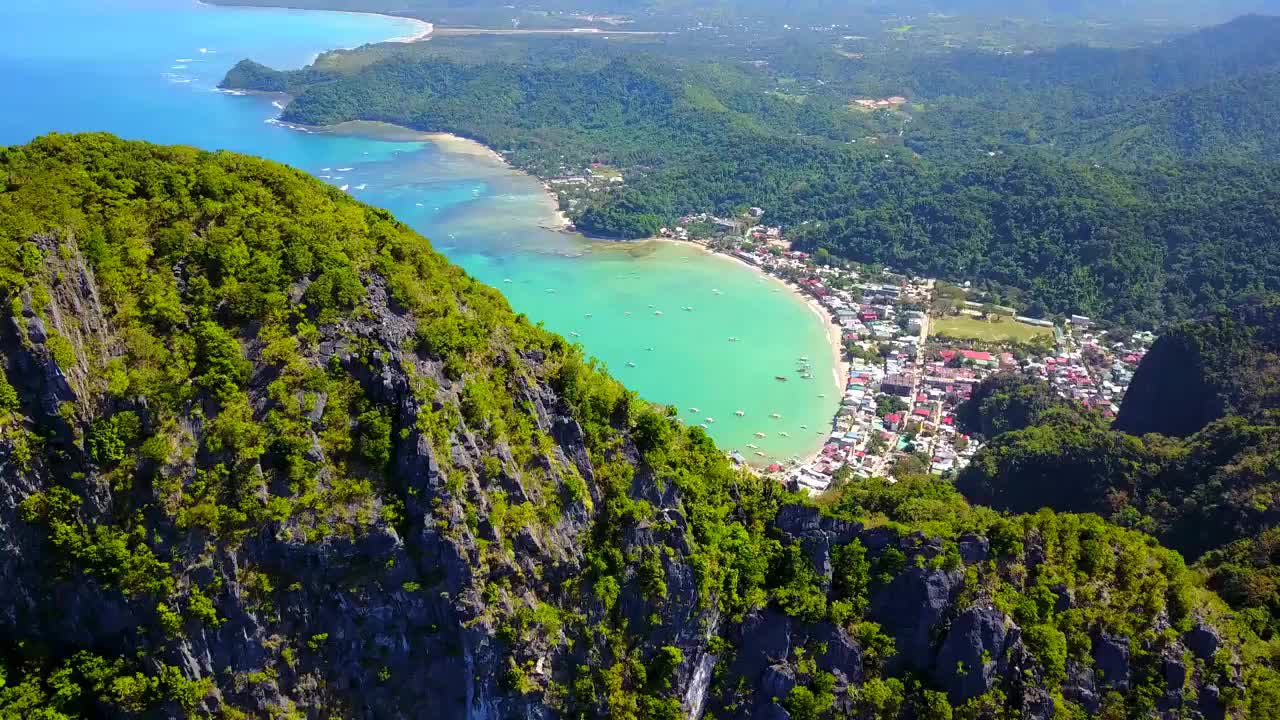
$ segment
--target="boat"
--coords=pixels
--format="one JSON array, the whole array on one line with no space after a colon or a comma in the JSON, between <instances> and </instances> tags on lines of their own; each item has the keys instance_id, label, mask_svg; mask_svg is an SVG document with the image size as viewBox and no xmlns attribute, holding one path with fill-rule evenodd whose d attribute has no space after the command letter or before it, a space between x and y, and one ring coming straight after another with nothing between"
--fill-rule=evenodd
<instances>
[{"instance_id":1,"label":"boat","mask_svg":"<svg viewBox=\"0 0 1280 720\"><path fill-rule=\"evenodd\" d=\"M775 376L775 379L782 382L785 382L789 379L785 376L777 375L779 376Z\"/></svg>"},{"instance_id":2,"label":"boat","mask_svg":"<svg viewBox=\"0 0 1280 720\"><path fill-rule=\"evenodd\" d=\"M754 454L757 456L762 457L766 457L765 453L758 451L757 450Z\"/></svg>"},{"instance_id":3,"label":"boat","mask_svg":"<svg viewBox=\"0 0 1280 720\"><path fill-rule=\"evenodd\" d=\"M348 184L343 184L339 189L344 192L348 190L349 186Z\"/></svg>"},{"instance_id":4,"label":"boat","mask_svg":"<svg viewBox=\"0 0 1280 720\"><path fill-rule=\"evenodd\" d=\"M575 331L574 332L570 332L571 337L580 337L579 333Z\"/></svg>"},{"instance_id":5,"label":"boat","mask_svg":"<svg viewBox=\"0 0 1280 720\"><path fill-rule=\"evenodd\" d=\"M806 356L801 356L797 359L802 362L808 362L809 358Z\"/></svg>"},{"instance_id":6,"label":"boat","mask_svg":"<svg viewBox=\"0 0 1280 720\"><path fill-rule=\"evenodd\" d=\"M625 311L623 315L628 317L631 316L631 312L629 311Z\"/></svg>"},{"instance_id":7,"label":"boat","mask_svg":"<svg viewBox=\"0 0 1280 720\"><path fill-rule=\"evenodd\" d=\"M689 410L690 412L695 414L700 412L699 408L695 407L691 407Z\"/></svg>"},{"instance_id":8,"label":"boat","mask_svg":"<svg viewBox=\"0 0 1280 720\"><path fill-rule=\"evenodd\" d=\"M705 429L709 429L709 426L705 423L700 423L699 425Z\"/></svg>"},{"instance_id":9,"label":"boat","mask_svg":"<svg viewBox=\"0 0 1280 720\"><path fill-rule=\"evenodd\" d=\"M817 398L825 399L826 395L824 394L818 394Z\"/></svg>"},{"instance_id":10,"label":"boat","mask_svg":"<svg viewBox=\"0 0 1280 720\"><path fill-rule=\"evenodd\" d=\"M781 415L778 413L773 413L769 416L774 419L780 419Z\"/></svg>"},{"instance_id":11,"label":"boat","mask_svg":"<svg viewBox=\"0 0 1280 720\"><path fill-rule=\"evenodd\" d=\"M728 342L735 343L739 341L739 338L732 336L728 338Z\"/></svg>"},{"instance_id":12,"label":"boat","mask_svg":"<svg viewBox=\"0 0 1280 720\"><path fill-rule=\"evenodd\" d=\"M744 417L746 413L742 410L738 410L734 412L737 417Z\"/></svg>"},{"instance_id":13,"label":"boat","mask_svg":"<svg viewBox=\"0 0 1280 720\"><path fill-rule=\"evenodd\" d=\"M657 316L661 316L663 315L662 311L655 311L654 315Z\"/></svg>"},{"instance_id":14,"label":"boat","mask_svg":"<svg viewBox=\"0 0 1280 720\"><path fill-rule=\"evenodd\" d=\"M714 423L716 419L709 417L705 419L707 423Z\"/></svg>"},{"instance_id":15,"label":"boat","mask_svg":"<svg viewBox=\"0 0 1280 720\"><path fill-rule=\"evenodd\" d=\"M636 363L629 361L626 363L627 367L632 368L636 367Z\"/></svg>"},{"instance_id":16,"label":"boat","mask_svg":"<svg viewBox=\"0 0 1280 720\"><path fill-rule=\"evenodd\" d=\"M749 443L745 446L747 447L754 450L759 448L754 444Z\"/></svg>"},{"instance_id":17,"label":"boat","mask_svg":"<svg viewBox=\"0 0 1280 720\"><path fill-rule=\"evenodd\" d=\"M512 279L508 278L506 278L502 281L505 283L509 283L508 284L513 282Z\"/></svg>"},{"instance_id":18,"label":"boat","mask_svg":"<svg viewBox=\"0 0 1280 720\"><path fill-rule=\"evenodd\" d=\"M693 306L688 306L681 308L685 311L690 312L694 311L694 310Z\"/></svg>"},{"instance_id":19,"label":"boat","mask_svg":"<svg viewBox=\"0 0 1280 720\"><path fill-rule=\"evenodd\" d=\"M809 429L807 425L801 425L800 428L805 430Z\"/></svg>"},{"instance_id":20,"label":"boat","mask_svg":"<svg viewBox=\"0 0 1280 720\"><path fill-rule=\"evenodd\" d=\"M756 432L754 437L761 438L765 438L766 434L762 432Z\"/></svg>"},{"instance_id":21,"label":"boat","mask_svg":"<svg viewBox=\"0 0 1280 720\"><path fill-rule=\"evenodd\" d=\"M593 317L593 314L591 313L587 313L583 316L586 318L590 318Z\"/></svg>"},{"instance_id":22,"label":"boat","mask_svg":"<svg viewBox=\"0 0 1280 720\"><path fill-rule=\"evenodd\" d=\"M779 436L786 438L790 437L789 433L785 432L779 432Z\"/></svg>"}]
</instances>

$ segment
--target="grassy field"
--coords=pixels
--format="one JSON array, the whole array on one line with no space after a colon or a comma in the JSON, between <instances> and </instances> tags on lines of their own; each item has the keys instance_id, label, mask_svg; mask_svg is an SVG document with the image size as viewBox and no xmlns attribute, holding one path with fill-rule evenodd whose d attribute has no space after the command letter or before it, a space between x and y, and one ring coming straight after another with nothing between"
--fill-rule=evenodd
<instances>
[{"instance_id":1,"label":"grassy field","mask_svg":"<svg viewBox=\"0 0 1280 720\"><path fill-rule=\"evenodd\" d=\"M1052 329L1032 326L1009 319L993 322L967 316L943 317L932 322L930 330L932 335L949 337L956 339L972 339L993 342L1013 341L1027 343L1038 337L1053 335Z\"/></svg>"}]
</instances>

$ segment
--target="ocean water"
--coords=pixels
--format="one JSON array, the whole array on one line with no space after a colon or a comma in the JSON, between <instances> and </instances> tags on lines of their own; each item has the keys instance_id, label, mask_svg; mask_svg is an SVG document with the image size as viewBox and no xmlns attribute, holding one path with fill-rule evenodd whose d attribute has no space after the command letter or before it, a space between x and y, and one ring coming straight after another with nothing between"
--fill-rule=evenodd
<instances>
[{"instance_id":1,"label":"ocean water","mask_svg":"<svg viewBox=\"0 0 1280 720\"><path fill-rule=\"evenodd\" d=\"M479 279L502 290L517 311L578 342L608 365L611 372L648 400L676 405L689 423L704 423L722 447L740 450L756 463L806 454L820 444L838 400L823 321L782 286L727 259L674 243L599 243L550 229L554 211L539 182L489 158L426 142L391 141L375 137L303 132L278 125L272 98L217 92L216 85L230 65L247 56L277 67L300 67L324 49L355 46L413 34L415 26L407 21L367 15L271 9L216 8L187 0L8 0L0 4L0 86L0 144L21 143L46 132L108 131L129 138L251 153L293 165L350 191L357 199L386 208L431 239L438 249ZM809 357L814 379L804 380L796 371L798 358Z\"/></svg>"}]
</instances>

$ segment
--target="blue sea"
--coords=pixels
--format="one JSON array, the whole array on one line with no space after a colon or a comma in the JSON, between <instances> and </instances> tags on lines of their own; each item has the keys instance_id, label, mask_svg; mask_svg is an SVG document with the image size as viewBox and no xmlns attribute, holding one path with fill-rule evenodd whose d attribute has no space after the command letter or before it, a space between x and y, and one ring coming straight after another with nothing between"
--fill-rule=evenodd
<instances>
[{"instance_id":1,"label":"blue sea","mask_svg":"<svg viewBox=\"0 0 1280 720\"><path fill-rule=\"evenodd\" d=\"M776 282L692 247L668 243L605 244L553 230L554 210L540 183L488 157L429 141L390 141L375 132L353 135L305 132L280 126L274 98L220 92L215 87L231 64L247 57L278 68L300 67L326 49L352 47L416 34L418 25L406 20L361 14L208 6L189 0L6 0L0 6L0 97L0 144L18 144L49 132L108 131L128 138L250 153L293 165L348 191L361 201L384 207L431 239L435 247L479 279L502 290L515 309L582 344L624 382L649 400L678 406L686 422L704 424L719 443L761 463L807 453L819 445L837 404L832 355L822 320ZM812 361L814 380L794 374L798 357Z\"/></svg>"}]
</instances>

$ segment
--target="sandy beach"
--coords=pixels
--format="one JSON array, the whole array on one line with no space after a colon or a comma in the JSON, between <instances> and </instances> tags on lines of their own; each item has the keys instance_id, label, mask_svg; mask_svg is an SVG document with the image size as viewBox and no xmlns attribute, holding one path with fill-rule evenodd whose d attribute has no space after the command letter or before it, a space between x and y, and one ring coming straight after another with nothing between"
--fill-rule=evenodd
<instances>
[{"instance_id":1,"label":"sandy beach","mask_svg":"<svg viewBox=\"0 0 1280 720\"><path fill-rule=\"evenodd\" d=\"M488 161L508 172L523 173L520 169L511 166L499 152L477 141L448 133L420 131L394 124L376 121L349 121L328 126L314 126L288 125L288 127L309 132L375 139L397 142L429 142L445 152ZM544 183L544 196L547 207L547 217L540 225L548 230L565 231L572 227L572 223L564 212L560 209L558 199Z\"/></svg>"},{"instance_id":2,"label":"sandy beach","mask_svg":"<svg viewBox=\"0 0 1280 720\"><path fill-rule=\"evenodd\" d=\"M395 16L376 13L366 13L399 20L406 20L415 24L415 33L408 35L390 39L386 42L409 43L417 42L428 39L432 35L434 28L433 24L419 19L400 16Z\"/></svg>"},{"instance_id":3,"label":"sandy beach","mask_svg":"<svg viewBox=\"0 0 1280 720\"><path fill-rule=\"evenodd\" d=\"M388 39L382 42L410 43L421 41L430 37L434 30L434 25L429 22L415 18L399 15L392 15L384 13L331 10L322 10L322 12L351 15L377 16L403 22L409 22L415 26L413 32L407 35ZM233 6L239 9L268 8L287 9L298 9L289 7L287 1L276 4L265 0L262 4L250 5L239 5ZM221 5L216 2L206 2L202 0L193 0L196 6L208 8L230 7Z\"/></svg>"},{"instance_id":4,"label":"sandy beach","mask_svg":"<svg viewBox=\"0 0 1280 720\"><path fill-rule=\"evenodd\" d=\"M501 154L480 142L448 133L425 132L383 122L365 121L350 121L330 126L310 128L312 132L321 132L407 142L431 142L446 153L459 154L491 161L511 172L524 172L509 165ZM843 358L842 332L829 311L813 297L796 286L766 272L761 268L732 255L711 250L698 243L667 238L653 238L641 242L671 243L694 248L706 255L723 258L748 269L762 278L774 283L800 300L822 323L832 355L834 397L839 398L843 395L849 367ZM548 208L548 222L542 226L554 230L568 230L571 226L569 219L559 208L558 200L549 187L543 184L544 194ZM808 464L820 456L823 444L818 444L814 450L801 458L802 464Z\"/></svg>"}]
</instances>

